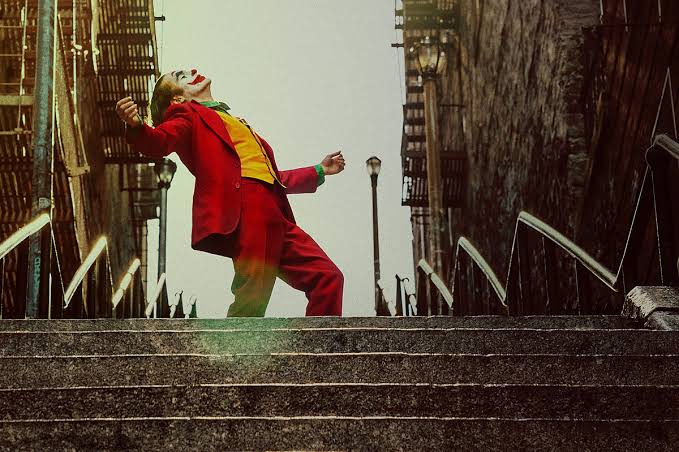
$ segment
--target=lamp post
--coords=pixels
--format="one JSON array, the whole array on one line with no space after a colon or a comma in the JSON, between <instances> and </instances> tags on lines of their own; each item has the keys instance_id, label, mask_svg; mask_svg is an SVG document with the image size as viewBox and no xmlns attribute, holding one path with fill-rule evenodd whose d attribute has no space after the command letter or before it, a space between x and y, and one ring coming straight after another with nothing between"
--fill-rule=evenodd
<instances>
[{"instance_id":1,"label":"lamp post","mask_svg":"<svg viewBox=\"0 0 679 452\"><path fill-rule=\"evenodd\" d=\"M32 157L32 177L31 214L33 219L44 212L51 215L53 184L52 170L53 162L53 149L52 145L53 133L52 123L53 115L54 87L53 68L56 0L39 0L38 5L37 51L35 66L34 112L32 116L32 138L31 143ZM26 300L25 314L27 318L49 317L49 281L51 250L50 232L49 228L43 228L42 232L34 234L29 238Z\"/></svg>"},{"instance_id":2,"label":"lamp post","mask_svg":"<svg viewBox=\"0 0 679 452\"><path fill-rule=\"evenodd\" d=\"M167 191L170 187L172 181L177 168L176 163L169 159L163 159L155 164L154 169L157 177L158 187L161 193L160 206L159 242L158 259L158 279L166 270L166 239L167 217ZM169 317L169 307L167 295L167 284L165 284L162 294L157 302L156 309L156 317Z\"/></svg>"},{"instance_id":3,"label":"lamp post","mask_svg":"<svg viewBox=\"0 0 679 452\"><path fill-rule=\"evenodd\" d=\"M376 315L379 315L382 311L380 308L380 291L378 286L378 282L380 278L379 247L378 224L377 195L377 183L378 177L381 167L381 161L377 156L373 156L366 160L368 175L369 173L371 179L372 193L373 227L374 268L374 279L375 307Z\"/></svg>"},{"instance_id":4,"label":"lamp post","mask_svg":"<svg viewBox=\"0 0 679 452\"><path fill-rule=\"evenodd\" d=\"M444 72L446 65L446 57L443 47L444 43L427 36L409 50L415 55L418 71L422 78L424 86L424 98L425 120L426 156L428 200L431 230L430 254L434 271L441 275L443 268L443 252L442 247L443 225L442 182L441 173L441 159L438 141L437 77ZM440 314L442 306L437 306Z\"/></svg>"}]
</instances>

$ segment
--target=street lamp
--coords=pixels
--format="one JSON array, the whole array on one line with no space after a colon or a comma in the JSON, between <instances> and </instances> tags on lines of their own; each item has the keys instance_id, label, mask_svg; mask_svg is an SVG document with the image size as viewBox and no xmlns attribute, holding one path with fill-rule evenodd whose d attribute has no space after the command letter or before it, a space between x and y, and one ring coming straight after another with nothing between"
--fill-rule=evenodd
<instances>
[{"instance_id":1,"label":"street lamp","mask_svg":"<svg viewBox=\"0 0 679 452\"><path fill-rule=\"evenodd\" d=\"M417 65L417 69L423 80L424 86L424 96L427 174L428 203L431 229L430 254L434 271L441 275L443 268L443 251L441 247L443 231L443 214L442 195L441 158L438 146L438 132L437 89L436 80L438 75L444 73L446 66L446 56L444 51L445 35L443 40L433 39L427 35L409 50L414 55ZM443 306L438 306L439 314Z\"/></svg>"},{"instance_id":2,"label":"street lamp","mask_svg":"<svg viewBox=\"0 0 679 452\"><path fill-rule=\"evenodd\" d=\"M378 222L377 197L377 181L381 166L381 161L377 156L373 156L366 160L367 171L371 178L372 192L373 226L374 267L374 280L375 302L375 307L376 315L378 315L382 312L380 308L380 293L378 283L380 276L379 251Z\"/></svg>"},{"instance_id":3,"label":"street lamp","mask_svg":"<svg viewBox=\"0 0 679 452\"><path fill-rule=\"evenodd\" d=\"M167 218L167 191L170 187L172 181L177 168L176 163L169 159L165 158L155 164L154 169L157 177L158 187L161 193L160 206L160 213L158 263L158 279L166 270L166 240ZM169 317L169 307L167 295L167 285L165 285L162 295L157 302L156 311L156 317Z\"/></svg>"}]
</instances>

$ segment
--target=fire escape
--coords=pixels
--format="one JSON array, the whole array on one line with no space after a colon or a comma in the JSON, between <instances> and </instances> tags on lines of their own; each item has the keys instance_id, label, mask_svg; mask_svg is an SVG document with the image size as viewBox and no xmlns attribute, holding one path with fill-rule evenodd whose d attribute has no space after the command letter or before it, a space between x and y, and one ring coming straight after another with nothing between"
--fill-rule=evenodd
<instances>
[{"instance_id":1,"label":"fire escape","mask_svg":"<svg viewBox=\"0 0 679 452\"><path fill-rule=\"evenodd\" d=\"M452 0L403 0L403 8L396 10L396 29L403 30L403 44L405 59L405 77L406 99L403 109L403 130L401 151L403 176L402 197L402 205L417 208L428 207L426 159L426 152L424 101L424 91L415 60L410 50L416 41L426 36L435 36L444 30L454 29L457 13ZM463 140L446 140L446 132L442 130L439 140L442 144L441 158L443 191L443 205L447 208L461 207L464 199L466 174L466 155ZM439 124L444 125L449 124L451 115L461 115L461 105L442 102L447 92L444 85L448 82L448 78L444 77L438 81L440 88L439 104L440 116Z\"/></svg>"}]
</instances>

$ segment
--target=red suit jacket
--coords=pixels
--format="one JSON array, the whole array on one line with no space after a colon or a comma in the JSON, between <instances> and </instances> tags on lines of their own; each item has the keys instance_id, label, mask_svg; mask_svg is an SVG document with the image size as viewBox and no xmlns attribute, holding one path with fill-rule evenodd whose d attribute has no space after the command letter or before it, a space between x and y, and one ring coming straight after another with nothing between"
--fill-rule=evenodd
<instances>
[{"instance_id":1,"label":"red suit jacket","mask_svg":"<svg viewBox=\"0 0 679 452\"><path fill-rule=\"evenodd\" d=\"M195 177L192 213L192 234L191 245L193 249L229 257L234 255L235 238L233 233L239 224L241 208L241 176L240 159L222 120L216 112L192 100L181 104L172 104L166 111L163 122L155 129L146 125L136 128L127 128L126 139L137 152L159 159L175 151L183 163ZM313 166L285 171L278 170L272 149L267 142L258 135L271 162L276 175L286 188L281 194L283 202L283 213L291 222L296 222L286 194L316 192L318 176Z\"/></svg>"}]
</instances>

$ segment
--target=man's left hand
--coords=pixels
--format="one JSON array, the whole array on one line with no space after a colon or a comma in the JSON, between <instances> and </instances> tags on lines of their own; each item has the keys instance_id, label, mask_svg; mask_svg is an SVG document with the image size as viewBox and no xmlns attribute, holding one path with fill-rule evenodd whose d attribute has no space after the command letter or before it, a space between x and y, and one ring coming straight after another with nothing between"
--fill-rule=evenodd
<instances>
[{"instance_id":1,"label":"man's left hand","mask_svg":"<svg viewBox=\"0 0 679 452\"><path fill-rule=\"evenodd\" d=\"M337 152L330 154L325 157L321 163L323 170L325 175L333 175L338 173L344 170L345 165L345 161L342 155L341 151L337 151Z\"/></svg>"}]
</instances>

